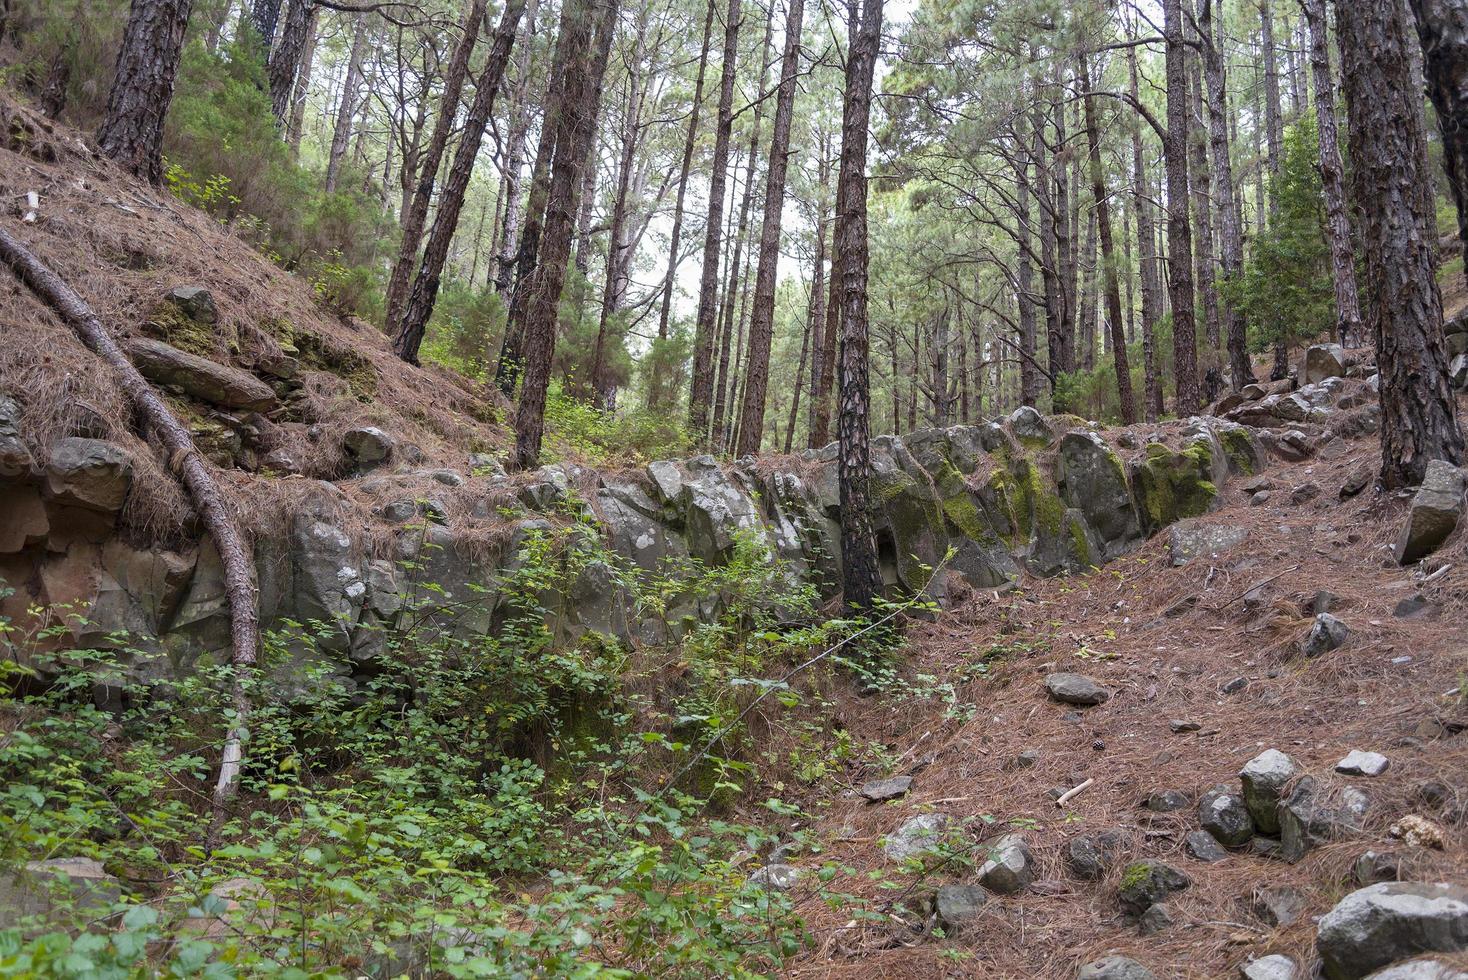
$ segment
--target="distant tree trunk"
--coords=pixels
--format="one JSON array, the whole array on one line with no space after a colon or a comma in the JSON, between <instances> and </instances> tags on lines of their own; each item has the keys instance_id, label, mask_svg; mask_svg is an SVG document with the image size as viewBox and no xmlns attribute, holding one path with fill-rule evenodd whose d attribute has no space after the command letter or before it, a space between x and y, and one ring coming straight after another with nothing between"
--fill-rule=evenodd
<instances>
[{"instance_id":1,"label":"distant tree trunk","mask_svg":"<svg viewBox=\"0 0 1468 980\"><path fill-rule=\"evenodd\" d=\"M511 290L524 213L521 176L532 113L530 95L532 42L537 30L538 0L529 0L525 17L525 33L515 53L516 83L514 93L514 102L501 185L501 202L504 218L492 283L496 292L503 296Z\"/></svg>"},{"instance_id":2,"label":"distant tree trunk","mask_svg":"<svg viewBox=\"0 0 1468 980\"><path fill-rule=\"evenodd\" d=\"M1339 150L1335 95L1329 55L1325 0L1300 0L1309 27L1311 68L1315 93L1319 143L1319 157L1326 216L1326 232L1331 249L1334 292L1337 320L1336 335L1342 344L1360 344L1362 331L1352 234L1345 196L1342 159Z\"/></svg>"},{"instance_id":3,"label":"distant tree trunk","mask_svg":"<svg viewBox=\"0 0 1468 980\"><path fill-rule=\"evenodd\" d=\"M250 20L264 45L264 49L267 55L273 44L278 23L282 0L254 0L251 7Z\"/></svg>"},{"instance_id":4,"label":"distant tree trunk","mask_svg":"<svg viewBox=\"0 0 1468 980\"><path fill-rule=\"evenodd\" d=\"M808 299L806 325L803 335L799 360L794 382L787 428L784 441L783 452L788 455L792 452L794 434L798 420L802 385L805 381L808 356L813 336L819 332L817 309L820 303L821 288L813 275L810 295Z\"/></svg>"},{"instance_id":5,"label":"distant tree trunk","mask_svg":"<svg viewBox=\"0 0 1468 980\"><path fill-rule=\"evenodd\" d=\"M141 179L157 185L162 177L161 147L164 123L173 95L176 75L193 0L133 0L118 55L115 76L110 92L105 118L97 137L101 152Z\"/></svg>"},{"instance_id":6,"label":"distant tree trunk","mask_svg":"<svg viewBox=\"0 0 1468 980\"><path fill-rule=\"evenodd\" d=\"M1243 269L1243 241L1230 150L1227 86L1224 65L1222 34L1213 31L1213 0L1198 0L1205 77L1208 89L1208 125L1219 228L1220 250L1224 276L1230 280L1237 280ZM1247 347L1247 325L1244 315L1230 303L1225 303L1223 312L1232 386L1235 391L1255 381Z\"/></svg>"},{"instance_id":7,"label":"distant tree trunk","mask_svg":"<svg viewBox=\"0 0 1468 980\"><path fill-rule=\"evenodd\" d=\"M1059 267L1054 181L1044 162L1047 158L1044 136L1046 114L1038 107L1033 112L1032 134L1035 147L1030 157L1036 168L1036 181L1035 186L1039 216L1042 284L1046 317L1047 358L1052 401L1056 393L1055 386L1064 364L1061 343L1064 316L1061 281L1057 271Z\"/></svg>"},{"instance_id":8,"label":"distant tree trunk","mask_svg":"<svg viewBox=\"0 0 1468 980\"><path fill-rule=\"evenodd\" d=\"M1269 158L1268 174L1271 180L1277 179L1281 163L1283 150L1283 127L1272 4L1274 0L1259 0L1264 69L1265 129ZM1289 373L1288 346L1283 336L1274 343L1274 362L1271 373L1272 380L1282 380ZM1271 221L1278 213L1277 190L1271 186L1269 194L1269 214Z\"/></svg>"},{"instance_id":9,"label":"distant tree trunk","mask_svg":"<svg viewBox=\"0 0 1468 980\"><path fill-rule=\"evenodd\" d=\"M1134 121L1132 128L1133 172L1133 197L1136 215L1141 298L1141 327L1144 361L1144 416L1148 422L1156 421L1162 399L1154 351L1155 328L1160 316L1158 269L1149 182L1146 173L1140 121ZM1129 93L1135 101L1138 97L1138 76L1135 48L1127 49L1129 73Z\"/></svg>"},{"instance_id":10,"label":"distant tree trunk","mask_svg":"<svg viewBox=\"0 0 1468 980\"><path fill-rule=\"evenodd\" d=\"M1054 200L1059 306L1057 323L1058 333L1053 345L1056 362L1050 366L1055 374L1074 372L1076 368L1077 292L1077 233L1071 204L1077 195L1072 194L1069 184L1068 154L1062 152L1067 143L1065 102L1053 105L1054 153L1051 163L1054 180Z\"/></svg>"},{"instance_id":11,"label":"distant tree trunk","mask_svg":"<svg viewBox=\"0 0 1468 980\"><path fill-rule=\"evenodd\" d=\"M1222 345L1218 294L1216 286L1216 270L1213 246L1213 219L1214 205L1207 148L1208 136L1202 94L1202 78L1198 59L1190 58L1189 91L1192 109L1191 129L1189 136L1190 167L1189 172L1196 226L1196 281L1201 292L1204 315L1204 332L1209 351L1218 351Z\"/></svg>"},{"instance_id":12,"label":"distant tree trunk","mask_svg":"<svg viewBox=\"0 0 1468 980\"><path fill-rule=\"evenodd\" d=\"M1016 180L1017 229L1019 244L1017 259L1017 299L1020 394L1020 400L1024 405L1037 406L1040 395L1040 376L1035 359L1037 347L1036 320L1032 253L1034 246L1030 200L1030 164L1027 158L1027 147L1018 146L1014 165Z\"/></svg>"},{"instance_id":13,"label":"distant tree trunk","mask_svg":"<svg viewBox=\"0 0 1468 980\"><path fill-rule=\"evenodd\" d=\"M720 94L709 190L709 200L694 347L694 359L690 390L689 427L695 440L702 444L708 441L709 410L713 395L713 349L715 341L721 228L727 179L739 30L742 17L741 0L729 0L725 21Z\"/></svg>"},{"instance_id":14,"label":"distant tree trunk","mask_svg":"<svg viewBox=\"0 0 1468 980\"><path fill-rule=\"evenodd\" d=\"M871 469L869 427L870 398L868 364L866 161L872 81L881 29L883 0L863 0L863 9L858 23L857 0L847 0L851 39L847 57L839 182L843 187L836 253L842 284L841 349L840 355L839 474L844 602L860 611L870 609L882 586L871 519Z\"/></svg>"},{"instance_id":15,"label":"distant tree trunk","mask_svg":"<svg viewBox=\"0 0 1468 980\"><path fill-rule=\"evenodd\" d=\"M344 80L330 147L324 188L328 194L336 191L344 158L348 147L357 110L362 74L362 64L365 57L369 40L369 33L366 15L359 15L355 21L346 75Z\"/></svg>"},{"instance_id":16,"label":"distant tree trunk","mask_svg":"<svg viewBox=\"0 0 1468 980\"><path fill-rule=\"evenodd\" d=\"M803 0L789 0L785 32L786 42L778 91L767 174L759 257L750 330L749 357L746 367L744 400L741 415L738 456L759 453L763 434L767 383L773 331L776 280L791 130L803 15Z\"/></svg>"},{"instance_id":17,"label":"distant tree trunk","mask_svg":"<svg viewBox=\"0 0 1468 980\"><path fill-rule=\"evenodd\" d=\"M698 133L709 52L711 47L712 28L716 7L716 0L708 0L703 28L699 60L676 191L673 221L670 237L668 267L663 284L658 329L659 340L667 338L676 273L680 262L681 238L687 185ZM655 379L652 390L661 394L663 386ZM653 368L659 375L665 368L660 360Z\"/></svg>"},{"instance_id":18,"label":"distant tree trunk","mask_svg":"<svg viewBox=\"0 0 1468 980\"><path fill-rule=\"evenodd\" d=\"M298 159L304 132L305 113L315 58L315 52L318 40L317 17L319 8L312 6L308 20L305 46L301 55L299 69L292 98L292 105L288 133L288 139L293 159Z\"/></svg>"},{"instance_id":19,"label":"distant tree trunk","mask_svg":"<svg viewBox=\"0 0 1468 980\"><path fill-rule=\"evenodd\" d=\"M617 16L618 0L568 0L563 9L560 29L566 52L561 90L554 98L554 113L548 104L545 125L556 125L556 152L551 167L544 230L536 267L527 283L528 297L525 318L525 375L515 419L516 442L513 463L517 469L530 469L538 464L544 429L544 412L555 351L559 302L564 283L578 209L577 197L583 170L592 152L596 111Z\"/></svg>"},{"instance_id":20,"label":"distant tree trunk","mask_svg":"<svg viewBox=\"0 0 1468 980\"><path fill-rule=\"evenodd\" d=\"M288 0L285 17L278 43L272 48L268 61L268 82L274 120L282 139L288 138L288 127L293 95L309 33L310 17L313 6L312 0Z\"/></svg>"},{"instance_id":21,"label":"distant tree trunk","mask_svg":"<svg viewBox=\"0 0 1468 980\"><path fill-rule=\"evenodd\" d=\"M1437 114L1442 141L1444 165L1457 211L1459 234L1464 252L1468 258L1468 5L1461 0L1411 0L1422 49L1429 94ZM1468 277L1468 262L1465 262L1465 277Z\"/></svg>"},{"instance_id":22,"label":"distant tree trunk","mask_svg":"<svg viewBox=\"0 0 1468 980\"><path fill-rule=\"evenodd\" d=\"M1197 370L1195 296L1192 272L1192 234L1188 215L1189 193L1189 108L1187 94L1186 56L1180 0L1163 0L1166 44L1167 129L1164 150L1167 176L1169 265L1168 276L1173 326L1174 374L1178 416L1188 416L1198 412L1200 397Z\"/></svg>"},{"instance_id":23,"label":"distant tree trunk","mask_svg":"<svg viewBox=\"0 0 1468 980\"><path fill-rule=\"evenodd\" d=\"M418 178L404 215L398 252L386 291L386 321L389 334L401 332L403 308L418 264L418 254L436 182L460 106L463 86L468 70L469 61L485 17L486 0L468 0L464 10L460 39L454 50L444 78L444 88L437 118L426 150L419 163Z\"/></svg>"},{"instance_id":24,"label":"distant tree trunk","mask_svg":"<svg viewBox=\"0 0 1468 980\"><path fill-rule=\"evenodd\" d=\"M1361 234L1368 289L1390 300L1374 303L1372 321L1380 373L1382 482L1389 490L1419 484L1431 459L1462 463L1464 443L1448 381L1441 298L1435 276L1434 218L1418 188L1429 181L1425 134L1417 108L1421 100L1420 81L1413 69L1410 48L1415 46L1405 8L1396 2L1337 5L1337 27L1349 128L1350 154L1360 190Z\"/></svg>"},{"instance_id":25,"label":"distant tree trunk","mask_svg":"<svg viewBox=\"0 0 1468 980\"><path fill-rule=\"evenodd\" d=\"M1110 211L1110 200L1104 178L1099 129L1089 75L1088 61L1084 52L1080 56L1078 79L1084 99L1084 115L1089 147L1089 166L1103 268L1107 329L1111 342L1122 423L1132 425L1137 419L1125 338L1122 308Z\"/></svg>"},{"instance_id":26,"label":"distant tree trunk","mask_svg":"<svg viewBox=\"0 0 1468 980\"><path fill-rule=\"evenodd\" d=\"M457 227L472 172L517 32L518 23L525 10L526 0L506 0L487 60L478 80L478 84L439 204L419 269L402 315L401 324L394 342L394 350L402 360L415 364L425 329L434 307L447 254Z\"/></svg>"},{"instance_id":27,"label":"distant tree trunk","mask_svg":"<svg viewBox=\"0 0 1468 980\"><path fill-rule=\"evenodd\" d=\"M811 314L813 337L811 380L811 395L809 399L807 448L820 449L829 439L830 393L835 372L835 341L826 334L827 315L825 262L828 223L824 199L828 170L825 142L822 138L820 149L821 159L818 168L816 250L812 274Z\"/></svg>"}]
</instances>

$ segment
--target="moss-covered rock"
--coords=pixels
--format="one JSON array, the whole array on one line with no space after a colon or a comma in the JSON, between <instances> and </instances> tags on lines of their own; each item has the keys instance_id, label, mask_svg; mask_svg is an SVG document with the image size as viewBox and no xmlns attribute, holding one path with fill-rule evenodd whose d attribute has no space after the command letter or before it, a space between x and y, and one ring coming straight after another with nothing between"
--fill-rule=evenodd
<instances>
[{"instance_id":1,"label":"moss-covered rock","mask_svg":"<svg viewBox=\"0 0 1468 980\"><path fill-rule=\"evenodd\" d=\"M1158 442L1147 446L1142 458L1136 462L1131 481L1136 507L1147 531L1154 531L1187 517L1196 517L1215 509L1219 504L1217 487L1212 479L1213 456L1208 445L1196 442L1179 451L1174 451Z\"/></svg>"},{"instance_id":2,"label":"moss-covered rock","mask_svg":"<svg viewBox=\"0 0 1468 980\"><path fill-rule=\"evenodd\" d=\"M1109 558L1121 553L1141 537L1141 527L1122 460L1100 437L1090 432L1069 432L1062 438L1057 464L1060 495L1068 506L1080 511L1100 542L1102 552L1096 559Z\"/></svg>"}]
</instances>

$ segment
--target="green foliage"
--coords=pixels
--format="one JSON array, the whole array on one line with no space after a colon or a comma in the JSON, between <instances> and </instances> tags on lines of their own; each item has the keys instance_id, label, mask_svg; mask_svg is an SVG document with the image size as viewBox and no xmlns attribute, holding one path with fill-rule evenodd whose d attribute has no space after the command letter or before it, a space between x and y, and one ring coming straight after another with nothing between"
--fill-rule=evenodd
<instances>
[{"instance_id":1,"label":"green foliage","mask_svg":"<svg viewBox=\"0 0 1468 980\"><path fill-rule=\"evenodd\" d=\"M1251 348L1257 351L1281 342L1291 345L1314 338L1332 328L1334 321L1330 252L1324 233L1324 202L1318 163L1318 136L1313 116L1307 114L1287 130L1279 174L1271 181L1271 195L1279 207L1265 232L1256 240L1248 263L1239 281L1224 283L1224 296L1249 318Z\"/></svg>"},{"instance_id":2,"label":"green foliage","mask_svg":"<svg viewBox=\"0 0 1468 980\"><path fill-rule=\"evenodd\" d=\"M678 417L669 412L640 407L613 412L599 410L588 402L572 397L560 381L552 381L546 407L547 461L553 461L568 453L597 464L616 461L637 462L687 456L693 442Z\"/></svg>"},{"instance_id":3,"label":"green foliage","mask_svg":"<svg viewBox=\"0 0 1468 980\"><path fill-rule=\"evenodd\" d=\"M476 380L488 380L503 336L507 311L502 296L491 289L476 290L462 280L452 280L445 283L439 294L426 334L421 355L423 359L442 364Z\"/></svg>"}]
</instances>

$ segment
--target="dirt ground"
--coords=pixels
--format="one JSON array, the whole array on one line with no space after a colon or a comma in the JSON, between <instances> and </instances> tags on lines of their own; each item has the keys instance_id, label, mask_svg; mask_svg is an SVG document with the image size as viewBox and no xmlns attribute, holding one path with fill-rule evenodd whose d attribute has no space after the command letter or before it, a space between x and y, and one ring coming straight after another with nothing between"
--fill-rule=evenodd
<instances>
[{"instance_id":1,"label":"dirt ground","mask_svg":"<svg viewBox=\"0 0 1468 980\"><path fill-rule=\"evenodd\" d=\"M1468 707L1455 692L1468 664L1468 535L1461 530L1418 568L1398 568L1389 552L1405 512L1405 498L1368 491L1342 502L1337 491L1351 469L1377 463L1378 442L1366 436L1334 460L1272 465L1266 475L1276 487L1267 504L1251 507L1239 480L1224 490L1222 508L1202 521L1247 529L1249 539L1231 551L1173 568L1164 531L1138 552L1086 577L1033 580L1006 596L983 592L934 623L914 627L907 674L949 679L975 716L946 720L942 704L869 698L841 705L842 719L855 738L883 742L899 761L892 773L916 772L912 793L895 803L867 804L856 791L863 781L887 773L866 769L849 773L851 789L833 799L812 800L825 852L795 864L836 860L858 870L827 885L894 909L888 924L856 923L848 908L828 908L808 886L795 890L814 948L788 965L794 977L1073 977L1079 965L1112 953L1132 955L1163 977L1232 977L1249 958L1280 952L1311 962L1317 917L1350 891L1353 861L1367 849L1398 851L1412 879L1468 881L1462 820L1468 801L1468 735L1449 735L1441 723L1468 725ZM1183 836L1198 826L1196 799L1218 783L1238 788L1237 772L1247 760L1271 747L1285 752L1327 786L1358 785L1372 801L1362 834L1313 851L1295 866L1240 850L1214 865L1193 860L1183 849ZM1039 864L1035 884L1017 897L991 896L977 926L951 938L935 938L895 911L941 883L973 880L973 869L949 865L919 880L884 859L880 842L906 819L925 811L968 820L980 863L986 840L1021 828ZM1177 924L1147 938L1121 913L1115 894L1120 867L1139 858L1163 859L1191 875L1193 885L1169 901ZM1120 829L1130 841L1107 880L1088 884L1068 875L1062 849L1075 834ZM1305 890L1310 902L1297 923L1272 930L1248 910L1254 889L1287 883ZM1048 699L1041 681L1052 670L1091 674L1114 692L1103 706L1076 710ZM1343 647L1311 661L1295 651L1321 594L1352 632ZM1448 832L1444 850L1411 850L1389 836L1392 823L1412 812L1440 822ZM1353 748L1381 752L1390 758L1390 770L1376 779L1337 777L1333 765ZM1188 794L1189 808L1157 815L1140 806L1149 793L1169 788ZM1414 620L1393 616L1398 602L1420 592L1434 611ZM1450 785L1452 800L1432 807L1414 793L1431 779ZM1087 781L1091 785L1061 809L1046 792ZM903 890L882 889L859 873L884 866ZM1010 772L1004 764L1026 749L1039 751L1036 765ZM1292 504L1293 490L1309 483L1321 488L1314 500ZM1175 734L1168 724L1172 719L1197 722L1199 732ZM1248 685L1229 695L1221 687L1240 676ZM987 674L973 668L989 653Z\"/></svg>"}]
</instances>

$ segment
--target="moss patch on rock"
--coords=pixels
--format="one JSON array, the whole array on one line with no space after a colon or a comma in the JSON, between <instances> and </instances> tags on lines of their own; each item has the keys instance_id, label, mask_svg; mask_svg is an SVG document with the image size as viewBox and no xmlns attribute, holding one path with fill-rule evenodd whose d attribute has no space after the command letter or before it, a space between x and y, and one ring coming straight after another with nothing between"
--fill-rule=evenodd
<instances>
[{"instance_id":1,"label":"moss patch on rock","mask_svg":"<svg viewBox=\"0 0 1468 980\"><path fill-rule=\"evenodd\" d=\"M352 394L360 401L369 402L375 396L378 386L377 372L369 360L356 352L330 343L314 334L296 331L290 322L282 318L272 318L261 322L261 328L275 338L285 354L299 358L307 368L333 374L345 381Z\"/></svg>"},{"instance_id":2,"label":"moss patch on rock","mask_svg":"<svg viewBox=\"0 0 1468 980\"><path fill-rule=\"evenodd\" d=\"M1181 451L1174 451L1160 444L1149 444L1138 467L1133 487L1138 499L1139 508L1151 531L1170 525L1181 519L1199 516L1210 511L1217 501L1218 489L1210 478L1212 470L1212 454L1206 444L1197 443Z\"/></svg>"}]
</instances>

